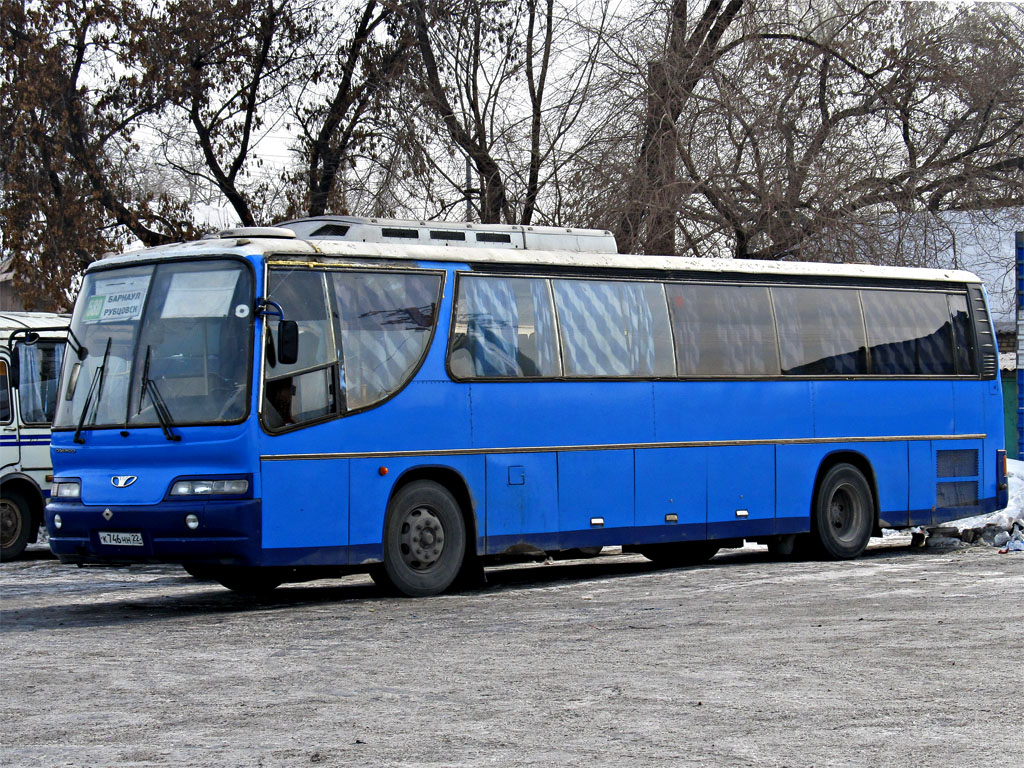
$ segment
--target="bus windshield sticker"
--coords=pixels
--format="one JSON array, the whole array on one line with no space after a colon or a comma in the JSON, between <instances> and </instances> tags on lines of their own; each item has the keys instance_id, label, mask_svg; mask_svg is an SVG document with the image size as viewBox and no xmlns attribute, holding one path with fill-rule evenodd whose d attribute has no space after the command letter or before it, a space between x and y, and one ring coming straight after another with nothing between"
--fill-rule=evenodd
<instances>
[{"instance_id":1,"label":"bus windshield sticker","mask_svg":"<svg viewBox=\"0 0 1024 768\"><path fill-rule=\"evenodd\" d=\"M162 318L228 317L238 278L241 273L238 269L219 270L175 273L172 277L161 315Z\"/></svg>"},{"instance_id":2,"label":"bus windshield sticker","mask_svg":"<svg viewBox=\"0 0 1024 768\"><path fill-rule=\"evenodd\" d=\"M147 275L100 279L96 279L96 293L88 299L83 319L88 324L119 321L134 321L140 317L148 290L151 275Z\"/></svg>"}]
</instances>

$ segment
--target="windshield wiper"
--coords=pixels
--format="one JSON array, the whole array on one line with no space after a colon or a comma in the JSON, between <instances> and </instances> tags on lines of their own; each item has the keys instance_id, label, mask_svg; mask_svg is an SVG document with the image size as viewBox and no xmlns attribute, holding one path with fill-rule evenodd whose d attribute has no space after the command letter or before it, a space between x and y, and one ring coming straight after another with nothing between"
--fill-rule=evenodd
<instances>
[{"instance_id":1,"label":"windshield wiper","mask_svg":"<svg viewBox=\"0 0 1024 768\"><path fill-rule=\"evenodd\" d=\"M84 444L84 438L81 437L85 422L94 394L96 397L96 408L101 398L103 381L112 341L112 337L108 336L103 357L100 365L95 372L81 412L75 433L72 441L79 444Z\"/></svg>"},{"instance_id":2,"label":"windshield wiper","mask_svg":"<svg viewBox=\"0 0 1024 768\"><path fill-rule=\"evenodd\" d=\"M143 371L140 398L140 405L148 393L152 402L162 430L166 438L171 441L180 441L180 435L174 434L171 430L173 421L168 408L157 387L156 382L149 377L149 373L151 357L151 346L147 346L146 354Z\"/></svg>"}]
</instances>

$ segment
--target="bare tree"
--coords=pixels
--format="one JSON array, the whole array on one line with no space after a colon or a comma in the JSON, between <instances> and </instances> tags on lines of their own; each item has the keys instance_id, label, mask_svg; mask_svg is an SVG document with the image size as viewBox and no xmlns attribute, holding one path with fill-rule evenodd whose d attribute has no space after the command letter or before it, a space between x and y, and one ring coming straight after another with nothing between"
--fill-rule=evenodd
<instances>
[{"instance_id":1,"label":"bare tree","mask_svg":"<svg viewBox=\"0 0 1024 768\"><path fill-rule=\"evenodd\" d=\"M4 97L0 102L0 151L4 186L0 215L3 256L13 259L16 289L29 308L68 308L74 278L86 264L130 235L152 246L188 233L178 201L135 188L128 161L135 149L131 133L142 117L160 109L160 98L147 87L146 78L128 54L139 18L133 5L116 6L92 0L43 0L33 3L3 0L0 65Z\"/></svg>"},{"instance_id":2,"label":"bare tree","mask_svg":"<svg viewBox=\"0 0 1024 768\"><path fill-rule=\"evenodd\" d=\"M838 1L765 6L732 16L728 32L718 35L730 7L709 2L686 38L704 42L684 48L683 60L692 62L682 78L659 74L675 56L680 3L667 8L667 54L654 58L647 67L647 102L636 167L631 171L618 231L621 247L671 253L681 249L699 255L731 252L738 257L892 260L893 238L930 220L941 229L940 212L995 209L1024 203L1022 164L1024 149L1024 57L1021 46L1006 46L1007 38L1021 33L1012 8L996 5L953 8L925 3L897 5Z\"/></svg>"},{"instance_id":3,"label":"bare tree","mask_svg":"<svg viewBox=\"0 0 1024 768\"><path fill-rule=\"evenodd\" d=\"M463 188L456 158L467 157L479 182L479 193L466 188L462 193L475 202L481 221L529 224L536 219L551 220L545 210L560 172L572 161L572 147L591 88L597 53L604 41L600 22L590 38L577 35L585 28L573 17L577 9L563 7L550 0L524 0L512 4L475 0L464 0L431 14L425 2L413 0L403 6L415 34L419 60L412 77L417 78L424 104L448 139L448 147L436 143L424 152L433 172L443 174L450 189Z\"/></svg>"}]
</instances>

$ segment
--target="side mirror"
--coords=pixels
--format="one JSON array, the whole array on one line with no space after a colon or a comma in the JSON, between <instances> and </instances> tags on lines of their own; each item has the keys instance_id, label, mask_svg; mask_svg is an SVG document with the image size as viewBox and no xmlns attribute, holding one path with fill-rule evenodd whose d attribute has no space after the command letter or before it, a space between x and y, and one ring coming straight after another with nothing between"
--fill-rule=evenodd
<instances>
[{"instance_id":1,"label":"side mirror","mask_svg":"<svg viewBox=\"0 0 1024 768\"><path fill-rule=\"evenodd\" d=\"M298 360L299 346L299 331L297 322L290 320L280 320L278 327L278 336L277 357L280 363L287 365L295 364Z\"/></svg>"}]
</instances>

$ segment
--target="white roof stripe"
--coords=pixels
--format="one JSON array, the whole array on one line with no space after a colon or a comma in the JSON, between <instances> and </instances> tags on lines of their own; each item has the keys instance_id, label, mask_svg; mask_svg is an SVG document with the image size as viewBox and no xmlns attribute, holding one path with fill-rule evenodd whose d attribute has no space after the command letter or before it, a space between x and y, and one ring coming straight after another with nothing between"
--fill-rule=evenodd
<instances>
[{"instance_id":1,"label":"white roof stripe","mask_svg":"<svg viewBox=\"0 0 1024 768\"><path fill-rule=\"evenodd\" d=\"M361 258L486 264L516 264L540 267L554 266L688 272L712 272L772 276L799 276L884 278L902 280L979 283L982 279L966 271L877 266L862 264L833 264L785 261L764 261L718 258L703 258L480 248L461 248L415 244L403 245L325 240L247 238L209 239L163 246L107 257L99 264L128 263L151 259L224 254L296 257L307 256L329 263L333 257L341 263L350 263Z\"/></svg>"}]
</instances>

